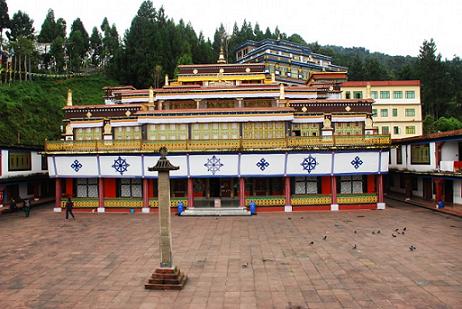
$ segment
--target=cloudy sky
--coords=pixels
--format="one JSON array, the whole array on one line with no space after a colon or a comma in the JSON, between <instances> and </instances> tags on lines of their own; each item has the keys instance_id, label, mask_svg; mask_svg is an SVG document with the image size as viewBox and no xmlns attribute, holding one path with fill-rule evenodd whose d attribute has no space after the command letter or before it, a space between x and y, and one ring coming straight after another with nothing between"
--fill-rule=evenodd
<instances>
[{"instance_id":1,"label":"cloudy sky","mask_svg":"<svg viewBox=\"0 0 462 309\"><path fill-rule=\"evenodd\" d=\"M357 46L365 47L372 51L379 51L393 55L417 55L423 40L433 38L437 42L438 51L446 58L452 59L454 55L462 56L462 1L458 0L306 0L230 0L226 1L200 0L153 0L154 7L164 6L167 15L177 21L181 18L191 23L196 31L202 31L207 37L212 37L215 30L222 22L230 33L235 20L240 25L244 19L253 23L258 22L261 28L269 27L273 30L278 25L279 29L289 34L298 33L308 42L318 41L321 45L330 44L348 47ZM89 33L93 26L99 26L106 15L111 23L115 22L121 35L128 28L140 5L143 0L7 0L10 16L19 9L27 12L34 20L36 29L39 29L49 7L54 10L56 18L63 17L69 26L75 18L80 17Z\"/></svg>"}]
</instances>

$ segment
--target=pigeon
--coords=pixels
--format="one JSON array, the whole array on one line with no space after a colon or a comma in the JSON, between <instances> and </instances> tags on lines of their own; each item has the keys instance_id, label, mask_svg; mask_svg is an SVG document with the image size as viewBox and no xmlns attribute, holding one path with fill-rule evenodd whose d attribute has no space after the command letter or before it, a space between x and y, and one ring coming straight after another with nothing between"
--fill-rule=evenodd
<instances>
[{"instance_id":1,"label":"pigeon","mask_svg":"<svg viewBox=\"0 0 462 309\"><path fill-rule=\"evenodd\" d=\"M303 219L305 217L300 217L300 219Z\"/></svg>"},{"instance_id":2,"label":"pigeon","mask_svg":"<svg viewBox=\"0 0 462 309\"><path fill-rule=\"evenodd\" d=\"M398 232L400 230L397 228L396 227L395 232Z\"/></svg>"},{"instance_id":3,"label":"pigeon","mask_svg":"<svg viewBox=\"0 0 462 309\"><path fill-rule=\"evenodd\" d=\"M324 235L323 240L326 240L327 239L327 235Z\"/></svg>"},{"instance_id":4,"label":"pigeon","mask_svg":"<svg viewBox=\"0 0 462 309\"><path fill-rule=\"evenodd\" d=\"M394 234L391 235L394 237L396 237L396 235Z\"/></svg>"},{"instance_id":5,"label":"pigeon","mask_svg":"<svg viewBox=\"0 0 462 309\"><path fill-rule=\"evenodd\" d=\"M353 247L353 249L357 249L357 245L355 244Z\"/></svg>"},{"instance_id":6,"label":"pigeon","mask_svg":"<svg viewBox=\"0 0 462 309\"><path fill-rule=\"evenodd\" d=\"M308 244L311 245L315 244L314 243L314 241L312 241Z\"/></svg>"},{"instance_id":7,"label":"pigeon","mask_svg":"<svg viewBox=\"0 0 462 309\"><path fill-rule=\"evenodd\" d=\"M406 227L405 228L404 226L403 231L406 231Z\"/></svg>"},{"instance_id":8,"label":"pigeon","mask_svg":"<svg viewBox=\"0 0 462 309\"><path fill-rule=\"evenodd\" d=\"M288 217L288 220L291 220L291 217Z\"/></svg>"},{"instance_id":9,"label":"pigeon","mask_svg":"<svg viewBox=\"0 0 462 309\"><path fill-rule=\"evenodd\" d=\"M248 267L248 263L244 263L246 264L242 264L241 267L243 268L247 268Z\"/></svg>"},{"instance_id":10,"label":"pigeon","mask_svg":"<svg viewBox=\"0 0 462 309\"><path fill-rule=\"evenodd\" d=\"M372 234L375 235L375 231L372 231Z\"/></svg>"},{"instance_id":11,"label":"pigeon","mask_svg":"<svg viewBox=\"0 0 462 309\"><path fill-rule=\"evenodd\" d=\"M405 232L404 231L400 234L405 235Z\"/></svg>"},{"instance_id":12,"label":"pigeon","mask_svg":"<svg viewBox=\"0 0 462 309\"><path fill-rule=\"evenodd\" d=\"M410 251L415 251L416 249L417 248L413 245L412 245L409 247Z\"/></svg>"},{"instance_id":13,"label":"pigeon","mask_svg":"<svg viewBox=\"0 0 462 309\"><path fill-rule=\"evenodd\" d=\"M380 234L382 232L379 230L378 229L377 234Z\"/></svg>"},{"instance_id":14,"label":"pigeon","mask_svg":"<svg viewBox=\"0 0 462 309\"><path fill-rule=\"evenodd\" d=\"M354 233L357 234L357 232L358 231L354 230Z\"/></svg>"}]
</instances>

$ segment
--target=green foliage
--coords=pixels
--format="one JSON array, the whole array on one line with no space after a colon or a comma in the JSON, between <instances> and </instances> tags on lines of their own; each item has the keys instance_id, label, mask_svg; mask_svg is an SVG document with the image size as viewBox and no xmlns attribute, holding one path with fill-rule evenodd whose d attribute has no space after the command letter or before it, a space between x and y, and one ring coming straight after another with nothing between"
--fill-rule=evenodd
<instances>
[{"instance_id":1,"label":"green foliage","mask_svg":"<svg viewBox=\"0 0 462 309\"><path fill-rule=\"evenodd\" d=\"M10 22L9 26L10 30L7 32L7 36L10 41L15 41L18 37L22 36L30 39L34 39L34 35L35 29L33 26L33 21L28 14L19 10L19 11L14 14Z\"/></svg>"},{"instance_id":2,"label":"green foliage","mask_svg":"<svg viewBox=\"0 0 462 309\"><path fill-rule=\"evenodd\" d=\"M49 43L53 41L56 38L57 34L56 27L57 27L55 19L54 12L52 9L49 9L45 19L41 27L41 30L39 35L38 36L38 42L43 43Z\"/></svg>"},{"instance_id":3,"label":"green foliage","mask_svg":"<svg viewBox=\"0 0 462 309\"><path fill-rule=\"evenodd\" d=\"M440 117L434 124L435 129L438 131L449 131L453 130L462 129L462 121L454 117Z\"/></svg>"},{"instance_id":4,"label":"green foliage","mask_svg":"<svg viewBox=\"0 0 462 309\"><path fill-rule=\"evenodd\" d=\"M44 139L58 139L60 136L60 128L63 117L62 108L65 104L66 100L67 89L69 88L73 90L74 105L83 104L99 104L103 103L103 92L102 87L110 85L115 85L118 83L99 75L95 76L77 78L66 80L42 80L30 82L15 83L10 86L6 85L0 85L0 129L0 139L3 144L8 144L13 145L18 143L18 134L20 144L31 145L43 145Z\"/></svg>"},{"instance_id":5,"label":"green foliage","mask_svg":"<svg viewBox=\"0 0 462 309\"><path fill-rule=\"evenodd\" d=\"M8 11L8 4L7 6L6 0L0 0L0 45L2 44L3 36L3 29L8 28L9 26L10 21Z\"/></svg>"},{"instance_id":6,"label":"green foliage","mask_svg":"<svg viewBox=\"0 0 462 309\"><path fill-rule=\"evenodd\" d=\"M100 34L97 28L95 26L92 31L92 33L90 37L91 59L91 63L96 66L97 66L101 63L102 51L103 48L102 43L102 39Z\"/></svg>"},{"instance_id":7,"label":"green foliage","mask_svg":"<svg viewBox=\"0 0 462 309\"><path fill-rule=\"evenodd\" d=\"M50 50L50 55L54 58L55 62L55 66L56 72L61 73L65 72L64 71L64 65L65 61L64 56L64 39L60 36L58 36L58 37L54 39L51 45Z\"/></svg>"}]
</instances>

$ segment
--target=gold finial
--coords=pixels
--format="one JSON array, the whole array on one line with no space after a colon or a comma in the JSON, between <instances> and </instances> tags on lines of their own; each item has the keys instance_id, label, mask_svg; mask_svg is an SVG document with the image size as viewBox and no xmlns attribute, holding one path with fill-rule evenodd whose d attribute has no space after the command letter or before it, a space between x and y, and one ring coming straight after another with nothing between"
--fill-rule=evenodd
<instances>
[{"instance_id":1,"label":"gold finial","mask_svg":"<svg viewBox=\"0 0 462 309\"><path fill-rule=\"evenodd\" d=\"M152 86L149 89L149 98L148 103L152 103L153 105L154 101L154 92Z\"/></svg>"},{"instance_id":2,"label":"gold finial","mask_svg":"<svg viewBox=\"0 0 462 309\"><path fill-rule=\"evenodd\" d=\"M72 101L72 91L69 87L68 89L67 94L67 106L72 106L73 102Z\"/></svg>"},{"instance_id":3,"label":"gold finial","mask_svg":"<svg viewBox=\"0 0 462 309\"><path fill-rule=\"evenodd\" d=\"M163 86L169 86L169 77L167 73L165 76L165 85Z\"/></svg>"},{"instance_id":4,"label":"gold finial","mask_svg":"<svg viewBox=\"0 0 462 309\"><path fill-rule=\"evenodd\" d=\"M278 99L283 100L285 99L285 88L283 83L281 83L280 86L280 98Z\"/></svg>"},{"instance_id":5,"label":"gold finial","mask_svg":"<svg viewBox=\"0 0 462 309\"><path fill-rule=\"evenodd\" d=\"M224 55L223 42L224 44L224 36L221 41L220 50L219 59L218 57L217 63L220 64L226 64L227 62Z\"/></svg>"}]
</instances>

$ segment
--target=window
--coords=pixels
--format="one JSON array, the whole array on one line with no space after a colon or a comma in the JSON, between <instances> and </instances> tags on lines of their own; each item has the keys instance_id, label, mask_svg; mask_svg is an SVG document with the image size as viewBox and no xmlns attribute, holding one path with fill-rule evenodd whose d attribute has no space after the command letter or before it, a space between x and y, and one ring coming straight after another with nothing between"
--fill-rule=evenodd
<instances>
[{"instance_id":1,"label":"window","mask_svg":"<svg viewBox=\"0 0 462 309\"><path fill-rule=\"evenodd\" d=\"M398 126L394 126L393 128L393 132L395 135L400 134L400 131Z\"/></svg>"},{"instance_id":2,"label":"window","mask_svg":"<svg viewBox=\"0 0 462 309\"><path fill-rule=\"evenodd\" d=\"M381 109L380 111L381 117L388 117L388 109Z\"/></svg>"},{"instance_id":3,"label":"window","mask_svg":"<svg viewBox=\"0 0 462 309\"><path fill-rule=\"evenodd\" d=\"M411 164L430 164L430 157L429 144L423 144L417 145L413 144L412 146L411 144Z\"/></svg>"},{"instance_id":4,"label":"window","mask_svg":"<svg viewBox=\"0 0 462 309\"><path fill-rule=\"evenodd\" d=\"M373 117L377 117L377 109L372 109L372 115Z\"/></svg>"},{"instance_id":5,"label":"window","mask_svg":"<svg viewBox=\"0 0 462 309\"><path fill-rule=\"evenodd\" d=\"M356 99L361 99L363 96L362 91L354 91L353 93L353 97Z\"/></svg>"},{"instance_id":6,"label":"window","mask_svg":"<svg viewBox=\"0 0 462 309\"><path fill-rule=\"evenodd\" d=\"M387 126L383 126L382 129L382 134L389 134L390 132L389 131L389 127Z\"/></svg>"},{"instance_id":7,"label":"window","mask_svg":"<svg viewBox=\"0 0 462 309\"><path fill-rule=\"evenodd\" d=\"M350 91L347 91L345 94L346 99L350 99L351 98L351 94Z\"/></svg>"},{"instance_id":8,"label":"window","mask_svg":"<svg viewBox=\"0 0 462 309\"><path fill-rule=\"evenodd\" d=\"M405 116L408 117L414 117L415 115L415 109L405 109Z\"/></svg>"},{"instance_id":9,"label":"window","mask_svg":"<svg viewBox=\"0 0 462 309\"><path fill-rule=\"evenodd\" d=\"M121 178L119 184L120 182L119 189L119 197L142 197L142 192L141 179Z\"/></svg>"},{"instance_id":10,"label":"window","mask_svg":"<svg viewBox=\"0 0 462 309\"><path fill-rule=\"evenodd\" d=\"M398 115L398 110L395 108L393 108L392 111L392 115L393 117L397 117Z\"/></svg>"},{"instance_id":11,"label":"window","mask_svg":"<svg viewBox=\"0 0 462 309\"><path fill-rule=\"evenodd\" d=\"M380 91L380 99L389 99L390 97L390 91Z\"/></svg>"},{"instance_id":12,"label":"window","mask_svg":"<svg viewBox=\"0 0 462 309\"><path fill-rule=\"evenodd\" d=\"M415 134L415 126L406 126L405 131L406 129L406 134Z\"/></svg>"},{"instance_id":13,"label":"window","mask_svg":"<svg viewBox=\"0 0 462 309\"><path fill-rule=\"evenodd\" d=\"M89 197L94 198L98 197L98 188L97 179L95 178L78 178L77 181L77 192L76 196L79 197Z\"/></svg>"},{"instance_id":14,"label":"window","mask_svg":"<svg viewBox=\"0 0 462 309\"><path fill-rule=\"evenodd\" d=\"M142 139L142 131L140 126L136 126L130 127L131 126L128 126L124 127L117 127L113 129L114 137L115 140L138 140Z\"/></svg>"},{"instance_id":15,"label":"window","mask_svg":"<svg viewBox=\"0 0 462 309\"><path fill-rule=\"evenodd\" d=\"M399 145L396 150L396 158L397 164L402 164L402 145Z\"/></svg>"},{"instance_id":16,"label":"window","mask_svg":"<svg viewBox=\"0 0 462 309\"><path fill-rule=\"evenodd\" d=\"M362 176L341 176L340 179L340 193L346 194L350 194L363 193L363 180Z\"/></svg>"},{"instance_id":17,"label":"window","mask_svg":"<svg viewBox=\"0 0 462 309\"><path fill-rule=\"evenodd\" d=\"M318 180L317 177L296 177L295 180L295 194L318 194L319 192Z\"/></svg>"},{"instance_id":18,"label":"window","mask_svg":"<svg viewBox=\"0 0 462 309\"><path fill-rule=\"evenodd\" d=\"M74 131L74 139L79 141L80 140L101 140L102 136L102 131L101 127L89 127L85 128L75 128Z\"/></svg>"},{"instance_id":19,"label":"window","mask_svg":"<svg viewBox=\"0 0 462 309\"><path fill-rule=\"evenodd\" d=\"M373 99L377 99L378 97L378 92L376 91L371 91L371 98Z\"/></svg>"},{"instance_id":20,"label":"window","mask_svg":"<svg viewBox=\"0 0 462 309\"><path fill-rule=\"evenodd\" d=\"M393 94L393 98L396 99L401 99L403 98L403 94L402 91L394 91Z\"/></svg>"},{"instance_id":21,"label":"window","mask_svg":"<svg viewBox=\"0 0 462 309\"><path fill-rule=\"evenodd\" d=\"M415 97L415 91L406 91L405 94L405 98L408 99L414 99Z\"/></svg>"},{"instance_id":22,"label":"window","mask_svg":"<svg viewBox=\"0 0 462 309\"><path fill-rule=\"evenodd\" d=\"M27 151L9 151L8 155L9 159L8 164L9 162L8 169L10 171L26 171L31 170L31 153Z\"/></svg>"}]
</instances>

